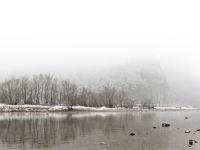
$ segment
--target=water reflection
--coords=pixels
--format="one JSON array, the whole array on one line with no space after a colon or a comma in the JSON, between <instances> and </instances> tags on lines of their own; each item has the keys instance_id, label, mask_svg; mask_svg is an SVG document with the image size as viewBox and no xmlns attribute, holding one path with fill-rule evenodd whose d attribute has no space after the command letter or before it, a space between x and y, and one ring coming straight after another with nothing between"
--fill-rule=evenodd
<instances>
[{"instance_id":1,"label":"water reflection","mask_svg":"<svg viewBox=\"0 0 200 150\"><path fill-rule=\"evenodd\" d=\"M197 134L186 135L182 130L177 130L177 127L184 128L196 129L200 122L194 117L199 115L199 112L145 112L119 113L104 113L99 113L24 113L2 113L0 116L0 147L3 149L57 149L95 150L93 149L100 150L104 149L111 150L124 150L135 149L139 150L178 149L187 149L187 142L188 138L194 138L198 140L199 135ZM161 128L159 124L163 121L168 121L173 125L169 128ZM133 137L129 136L129 131L134 131L137 135ZM189 116L189 120L184 119L185 115ZM99 145L102 141L107 143L104 145ZM157 126L157 129L153 129L152 126Z\"/></svg>"}]
</instances>

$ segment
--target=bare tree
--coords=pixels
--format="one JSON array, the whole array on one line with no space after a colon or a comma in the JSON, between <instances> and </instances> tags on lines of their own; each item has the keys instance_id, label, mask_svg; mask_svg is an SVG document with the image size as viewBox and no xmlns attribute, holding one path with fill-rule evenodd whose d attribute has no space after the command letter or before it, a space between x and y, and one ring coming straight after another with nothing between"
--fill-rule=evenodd
<instances>
[{"instance_id":1,"label":"bare tree","mask_svg":"<svg viewBox=\"0 0 200 150\"><path fill-rule=\"evenodd\" d=\"M84 106L89 106L89 99L90 93L91 91L89 89L85 88L81 88L79 93L78 100L78 104Z\"/></svg>"},{"instance_id":2,"label":"bare tree","mask_svg":"<svg viewBox=\"0 0 200 150\"><path fill-rule=\"evenodd\" d=\"M29 91L30 93L30 87L29 83L30 85L28 77L22 77L20 80L20 84L21 98L21 103L26 104L30 103L28 102L30 94Z\"/></svg>"},{"instance_id":3,"label":"bare tree","mask_svg":"<svg viewBox=\"0 0 200 150\"><path fill-rule=\"evenodd\" d=\"M103 99L105 103L105 106L110 107L112 107L110 108L114 107L115 103L115 100L116 88L112 87L108 84L109 85L104 86L101 94L102 94Z\"/></svg>"},{"instance_id":4,"label":"bare tree","mask_svg":"<svg viewBox=\"0 0 200 150\"><path fill-rule=\"evenodd\" d=\"M68 80L63 80L61 84L61 99L62 103L64 103L68 105L70 108L72 105L76 105L77 99L77 93L78 95L77 86L73 83L72 83Z\"/></svg>"},{"instance_id":5,"label":"bare tree","mask_svg":"<svg viewBox=\"0 0 200 150\"><path fill-rule=\"evenodd\" d=\"M127 96L124 90L122 89L123 90L118 90L117 93L117 100L119 104L117 104L121 107L123 107L125 103L126 99L127 101Z\"/></svg>"}]
</instances>

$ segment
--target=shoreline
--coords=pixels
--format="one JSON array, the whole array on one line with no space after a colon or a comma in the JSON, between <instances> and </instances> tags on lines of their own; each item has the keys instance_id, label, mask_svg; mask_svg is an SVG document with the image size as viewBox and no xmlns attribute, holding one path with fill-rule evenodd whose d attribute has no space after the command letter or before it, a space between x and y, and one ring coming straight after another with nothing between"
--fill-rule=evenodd
<instances>
[{"instance_id":1,"label":"shoreline","mask_svg":"<svg viewBox=\"0 0 200 150\"><path fill-rule=\"evenodd\" d=\"M52 106L34 105L14 105L0 104L0 112L124 112L139 111L143 112L148 111L187 111L196 110L200 110L199 108L189 107L163 107L147 108L143 108L137 107L129 108L119 107L115 108L101 107L94 107L76 106L72 106L72 109L68 109L68 107L66 106L58 106L60 105Z\"/></svg>"}]
</instances>

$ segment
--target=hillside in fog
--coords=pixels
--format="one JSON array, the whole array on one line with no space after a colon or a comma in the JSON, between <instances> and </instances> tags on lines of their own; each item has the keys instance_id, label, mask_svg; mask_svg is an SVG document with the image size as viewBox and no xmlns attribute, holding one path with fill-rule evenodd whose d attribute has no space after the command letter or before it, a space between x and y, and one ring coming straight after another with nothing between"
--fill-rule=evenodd
<instances>
[{"instance_id":1,"label":"hillside in fog","mask_svg":"<svg viewBox=\"0 0 200 150\"><path fill-rule=\"evenodd\" d=\"M157 104L180 105L186 105L199 106L199 102L200 96L199 92L200 86L200 80L196 77L192 76L189 70L179 67L174 67L170 66L170 68L163 67L161 63L154 59L148 59L146 60L132 61L128 63L122 64L118 66L108 67L94 72L90 71L90 73L84 73L77 75L73 78L79 86L97 90L101 90L104 85L108 84L123 90L137 103L153 103Z\"/></svg>"}]
</instances>

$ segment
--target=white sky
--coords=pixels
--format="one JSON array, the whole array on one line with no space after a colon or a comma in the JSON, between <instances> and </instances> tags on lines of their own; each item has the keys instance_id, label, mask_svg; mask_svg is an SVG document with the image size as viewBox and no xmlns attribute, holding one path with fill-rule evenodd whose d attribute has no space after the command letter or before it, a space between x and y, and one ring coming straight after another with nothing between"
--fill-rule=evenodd
<instances>
[{"instance_id":1,"label":"white sky","mask_svg":"<svg viewBox=\"0 0 200 150\"><path fill-rule=\"evenodd\" d=\"M126 62L139 56L153 56L161 60L162 64L180 64L188 67L196 74L200 74L200 21L199 17L200 13L200 2L191 0L170 0L166 1L156 0L103 0L99 1L93 0L36 0L32 1L26 0L1 0L0 5L0 72L3 76L17 74L37 73L44 70L51 71L69 70L73 68L78 70L87 67L96 67Z\"/></svg>"}]
</instances>

